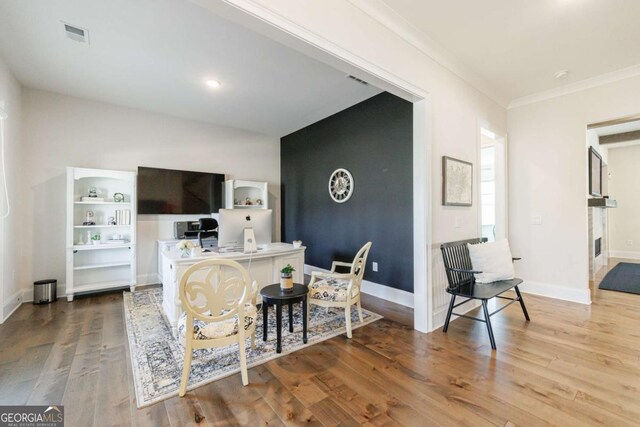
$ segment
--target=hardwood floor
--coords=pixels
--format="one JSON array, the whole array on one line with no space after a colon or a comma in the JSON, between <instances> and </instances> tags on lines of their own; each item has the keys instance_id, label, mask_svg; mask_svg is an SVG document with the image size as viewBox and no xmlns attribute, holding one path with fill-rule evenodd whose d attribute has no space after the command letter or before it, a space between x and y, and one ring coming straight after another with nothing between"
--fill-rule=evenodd
<instances>
[{"instance_id":1,"label":"hardwood floor","mask_svg":"<svg viewBox=\"0 0 640 427\"><path fill-rule=\"evenodd\" d=\"M451 323L448 335L438 331L426 335L411 330L412 311L371 297L362 300L365 306L388 317L354 331L352 341L340 336L249 370L250 385L243 388L238 374L189 392L185 398L175 397L140 410L136 409L124 325L121 294L110 294L76 299L72 304L62 300L47 306L23 305L0 329L0 404L64 404L68 426L296 425L480 425L521 426L554 425L640 425L640 296L595 289L592 306L588 306L524 295L532 321L526 324L517 304L493 317L498 350L492 353L484 325L461 318Z\"/></svg>"}]
</instances>

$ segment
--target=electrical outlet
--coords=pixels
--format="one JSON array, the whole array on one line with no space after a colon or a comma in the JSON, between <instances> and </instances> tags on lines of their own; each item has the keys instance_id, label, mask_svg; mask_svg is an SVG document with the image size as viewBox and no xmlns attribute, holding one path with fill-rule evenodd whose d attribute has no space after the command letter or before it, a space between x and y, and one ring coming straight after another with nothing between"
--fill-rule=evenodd
<instances>
[{"instance_id":1,"label":"electrical outlet","mask_svg":"<svg viewBox=\"0 0 640 427\"><path fill-rule=\"evenodd\" d=\"M629 239L626 241L626 245L629 246L633 246L633 240Z\"/></svg>"},{"instance_id":2,"label":"electrical outlet","mask_svg":"<svg viewBox=\"0 0 640 427\"><path fill-rule=\"evenodd\" d=\"M373 262L372 265L372 269L374 272L378 272L378 264L377 262Z\"/></svg>"},{"instance_id":3,"label":"electrical outlet","mask_svg":"<svg viewBox=\"0 0 640 427\"><path fill-rule=\"evenodd\" d=\"M457 215L454 219L454 228L461 228L461 218L458 216Z\"/></svg>"}]
</instances>

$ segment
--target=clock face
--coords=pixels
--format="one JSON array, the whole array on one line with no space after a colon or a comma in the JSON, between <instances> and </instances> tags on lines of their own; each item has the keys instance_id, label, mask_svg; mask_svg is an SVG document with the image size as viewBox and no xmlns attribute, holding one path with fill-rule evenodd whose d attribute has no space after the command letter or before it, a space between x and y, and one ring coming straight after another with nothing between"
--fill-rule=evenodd
<instances>
[{"instance_id":1,"label":"clock face","mask_svg":"<svg viewBox=\"0 0 640 427\"><path fill-rule=\"evenodd\" d=\"M330 195L335 202L340 203L344 203L350 198L353 193L354 187L354 181L350 172L341 168L334 171L331 175L329 181L328 188Z\"/></svg>"}]
</instances>

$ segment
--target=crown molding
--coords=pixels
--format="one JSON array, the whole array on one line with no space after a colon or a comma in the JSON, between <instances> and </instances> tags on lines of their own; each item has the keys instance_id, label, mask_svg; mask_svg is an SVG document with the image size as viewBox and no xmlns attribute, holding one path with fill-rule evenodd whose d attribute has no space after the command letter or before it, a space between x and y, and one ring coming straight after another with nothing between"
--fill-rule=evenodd
<instances>
[{"instance_id":1,"label":"crown molding","mask_svg":"<svg viewBox=\"0 0 640 427\"><path fill-rule=\"evenodd\" d=\"M557 88L536 93L530 95L515 99L508 104L508 109L512 109L531 104L563 96L601 86L637 76L640 76L640 64L629 67L576 82Z\"/></svg>"},{"instance_id":2,"label":"crown molding","mask_svg":"<svg viewBox=\"0 0 640 427\"><path fill-rule=\"evenodd\" d=\"M423 32L417 28L400 15L382 0L346 0L351 4L419 50L441 66L454 74L466 83L486 96L501 106L506 108L509 101L508 97L478 75L472 72L453 55Z\"/></svg>"}]
</instances>

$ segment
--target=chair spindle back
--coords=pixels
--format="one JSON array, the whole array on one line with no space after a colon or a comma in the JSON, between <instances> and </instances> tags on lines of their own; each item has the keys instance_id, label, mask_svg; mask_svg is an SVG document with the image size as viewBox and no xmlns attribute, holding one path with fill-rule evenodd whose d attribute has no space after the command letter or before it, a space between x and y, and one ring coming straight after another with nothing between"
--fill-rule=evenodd
<instances>
[{"instance_id":1,"label":"chair spindle back","mask_svg":"<svg viewBox=\"0 0 640 427\"><path fill-rule=\"evenodd\" d=\"M488 238L475 238L465 240L447 243L441 245L441 249L445 268L449 285L449 289L454 290L460 287L475 283L475 276L471 273L467 273L454 271L451 269L473 270L468 250L467 244L477 244L487 242Z\"/></svg>"},{"instance_id":2,"label":"chair spindle back","mask_svg":"<svg viewBox=\"0 0 640 427\"><path fill-rule=\"evenodd\" d=\"M366 265L366 261L371 247L373 242L367 242L358 252L354 258L350 272L351 274L355 274L361 282L363 276Z\"/></svg>"}]
</instances>

